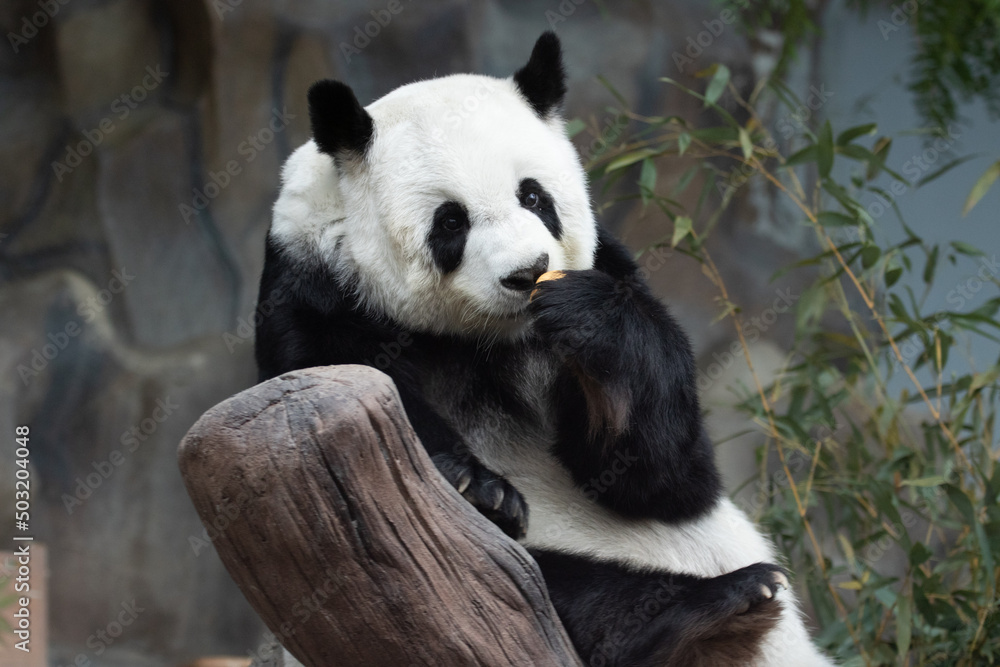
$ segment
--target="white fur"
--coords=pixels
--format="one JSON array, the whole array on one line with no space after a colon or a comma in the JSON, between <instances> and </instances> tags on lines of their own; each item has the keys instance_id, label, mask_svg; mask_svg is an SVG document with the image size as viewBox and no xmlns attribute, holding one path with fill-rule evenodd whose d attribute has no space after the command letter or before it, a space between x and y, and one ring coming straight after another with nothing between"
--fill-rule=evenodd
<instances>
[{"instance_id":1,"label":"white fur","mask_svg":"<svg viewBox=\"0 0 1000 667\"><path fill-rule=\"evenodd\" d=\"M498 285L501 278L531 263L543 252L550 254L550 269L591 269L597 236L582 167L559 118L542 122L527 106L511 81L471 75L457 75L403 86L367 107L375 126L375 139L364 161L344 161L340 177L332 161L310 141L291 155L282 172L283 188L274 209L273 237L285 246L336 265L337 271L357 277L359 295L370 309L416 329L439 333L508 334L516 330L526 302ZM718 576L757 562L778 562L774 547L727 498L705 518L683 525L622 518L588 499L588 485L578 486L549 450L555 439L544 390L552 380L551 360L532 359L525 362L523 384L527 404L540 406L535 426L512 424L504 415L462 412L448 415L486 466L507 477L526 499L531 513L525 545L565 550L707 577ZM792 591L780 591L785 608L777 630L768 636L759 667L833 665L811 644ZM426 240L436 207L451 198L466 204L472 225L461 265L443 279L433 262ZM536 178L552 195L564 231L557 242L534 214L521 208L515 196L521 178ZM436 375L425 389L433 404L447 406L466 391L461 373Z\"/></svg>"},{"instance_id":2,"label":"white fur","mask_svg":"<svg viewBox=\"0 0 1000 667\"><path fill-rule=\"evenodd\" d=\"M523 542L527 546L562 550L632 563L673 572L715 577L758 562L780 562L772 543L762 536L746 515L727 498L722 500L707 517L686 524L672 525L652 520L626 520L585 497L587 486L575 485L568 473L552 455L536 449L533 456L507 462L510 469L496 461L483 461L488 466L495 465L525 497L530 511L528 533ZM766 639L758 666L763 667L833 665L812 644L800 614L793 591L780 590L776 597L783 602L782 618L776 629Z\"/></svg>"}]
</instances>

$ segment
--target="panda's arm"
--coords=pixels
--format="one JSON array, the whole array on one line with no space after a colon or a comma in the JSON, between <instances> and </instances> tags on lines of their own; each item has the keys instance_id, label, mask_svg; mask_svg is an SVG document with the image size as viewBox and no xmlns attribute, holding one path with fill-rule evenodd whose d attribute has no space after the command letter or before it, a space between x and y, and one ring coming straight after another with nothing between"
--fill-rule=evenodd
<instances>
[{"instance_id":1,"label":"panda's arm","mask_svg":"<svg viewBox=\"0 0 1000 667\"><path fill-rule=\"evenodd\" d=\"M269 237L257 311L255 349L260 382L289 371L315 366L337 364L359 364L373 366L387 373L394 380L407 416L416 434L438 469L468 500L510 536L520 538L526 530L527 507L522 497L507 481L488 469L474 457L460 435L428 402L422 393L419 374L406 356L415 345L403 345L401 341L412 341L413 335L382 321L376 321L354 308L333 275L318 263L299 260Z\"/></svg>"},{"instance_id":2,"label":"panda's arm","mask_svg":"<svg viewBox=\"0 0 1000 667\"><path fill-rule=\"evenodd\" d=\"M564 362L554 395L559 431L555 452L574 477L599 502L625 515L676 521L696 516L713 506L721 490L712 447L703 428L695 379L695 363L689 340L642 279L628 249L601 228L593 271L569 271L563 279L542 283L531 306L536 318L536 329Z\"/></svg>"}]
</instances>

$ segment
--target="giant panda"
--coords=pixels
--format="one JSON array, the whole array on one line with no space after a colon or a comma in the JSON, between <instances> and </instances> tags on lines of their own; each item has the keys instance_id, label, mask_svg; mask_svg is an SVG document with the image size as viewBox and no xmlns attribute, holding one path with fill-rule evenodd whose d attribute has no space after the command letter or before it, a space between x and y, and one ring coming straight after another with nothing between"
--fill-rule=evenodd
<instances>
[{"instance_id":1,"label":"giant panda","mask_svg":"<svg viewBox=\"0 0 1000 667\"><path fill-rule=\"evenodd\" d=\"M257 326L255 346L261 381L300 368L332 364L368 364L392 376L411 424L440 472L472 505L530 551L541 571L552 601L585 665L599 666L832 665L811 643L774 548L724 494L699 406L691 346L686 336L644 282L628 250L594 220L582 165L566 134L560 108L566 90L560 43L552 32L538 38L527 64L509 78L456 75L410 83L363 108L348 85L328 79L314 84L307 95L313 138L288 157L267 240L259 298L274 308ZM539 281L543 274L556 271L561 278Z\"/></svg>"}]
</instances>

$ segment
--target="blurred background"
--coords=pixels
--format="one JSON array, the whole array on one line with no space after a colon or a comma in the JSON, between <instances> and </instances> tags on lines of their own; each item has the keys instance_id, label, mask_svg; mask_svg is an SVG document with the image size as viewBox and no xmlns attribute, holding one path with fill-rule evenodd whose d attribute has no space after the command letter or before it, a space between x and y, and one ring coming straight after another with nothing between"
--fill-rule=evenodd
<instances>
[{"instance_id":1,"label":"blurred background","mask_svg":"<svg viewBox=\"0 0 1000 667\"><path fill-rule=\"evenodd\" d=\"M586 161L623 135L612 87L637 115L679 115L696 124L707 111L658 79L666 76L700 89L694 73L718 61L729 66L735 86L746 94L776 66L782 51L782 32L762 29L751 39L724 18L723 5L685 0L662 2L387 0L4 0L0 16L0 312L0 550L12 545L14 427L30 425L33 534L48 552L48 665L175 665L209 654L247 655L259 645L262 626L223 569L187 497L176 464L176 446L192 423L210 406L254 383L252 320L269 216L284 159L310 136L304 93L314 80L330 77L346 81L364 104L409 81L461 71L508 76L525 61L539 33L554 28L562 39L569 78L566 115L580 131L573 137ZM923 119L907 86L914 42L906 14L893 15L895 5L875 5L864 15L839 2L815 2L819 25L789 66L788 85L805 103L796 112L775 108L768 122L784 138L831 117L841 126L877 121L884 133L922 127ZM802 292L800 278L771 279L775 270L815 250L816 238L765 187L742 188L713 235L713 255L748 319L759 315L750 351L763 378L783 364L795 319L786 313ZM747 419L730 409L732 385L749 382L742 355L732 355L733 327L717 323L716 288L680 253L662 249L648 267L650 281L691 335L700 359L703 393L731 489L753 475L756 436L744 434ZM930 239L942 228L983 248L1000 248L995 191L958 223L968 186L996 155L1000 133L982 100L962 105L951 142L919 177L961 154L987 147L994 153L955 166L956 189L945 179L896 198L912 226ZM616 202L613 188L593 193L603 221L637 251L669 233L665 217L634 199ZM925 150L916 133L894 146L893 168L899 170ZM134 620L106 640L97 634L130 608ZM677 179L690 164L678 159L675 167L660 167L663 180ZM962 280L961 269L946 266L948 286Z\"/></svg>"}]
</instances>

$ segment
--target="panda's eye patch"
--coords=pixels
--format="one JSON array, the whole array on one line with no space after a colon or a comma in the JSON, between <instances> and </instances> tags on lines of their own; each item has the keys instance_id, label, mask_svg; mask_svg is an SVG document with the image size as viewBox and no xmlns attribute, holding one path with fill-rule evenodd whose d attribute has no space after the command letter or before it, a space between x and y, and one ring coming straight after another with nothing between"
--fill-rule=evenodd
<instances>
[{"instance_id":1,"label":"panda's eye patch","mask_svg":"<svg viewBox=\"0 0 1000 667\"><path fill-rule=\"evenodd\" d=\"M517 195L518 201L522 207L535 213L557 240L561 238L562 230L561 223L556 212L555 203L552 197L537 180L529 177L520 181Z\"/></svg>"},{"instance_id":2,"label":"panda's eye patch","mask_svg":"<svg viewBox=\"0 0 1000 667\"><path fill-rule=\"evenodd\" d=\"M434 213L432 226L427 239L435 263L445 275L457 269L461 262L470 225L466 208L456 201L446 201L437 207Z\"/></svg>"}]
</instances>

